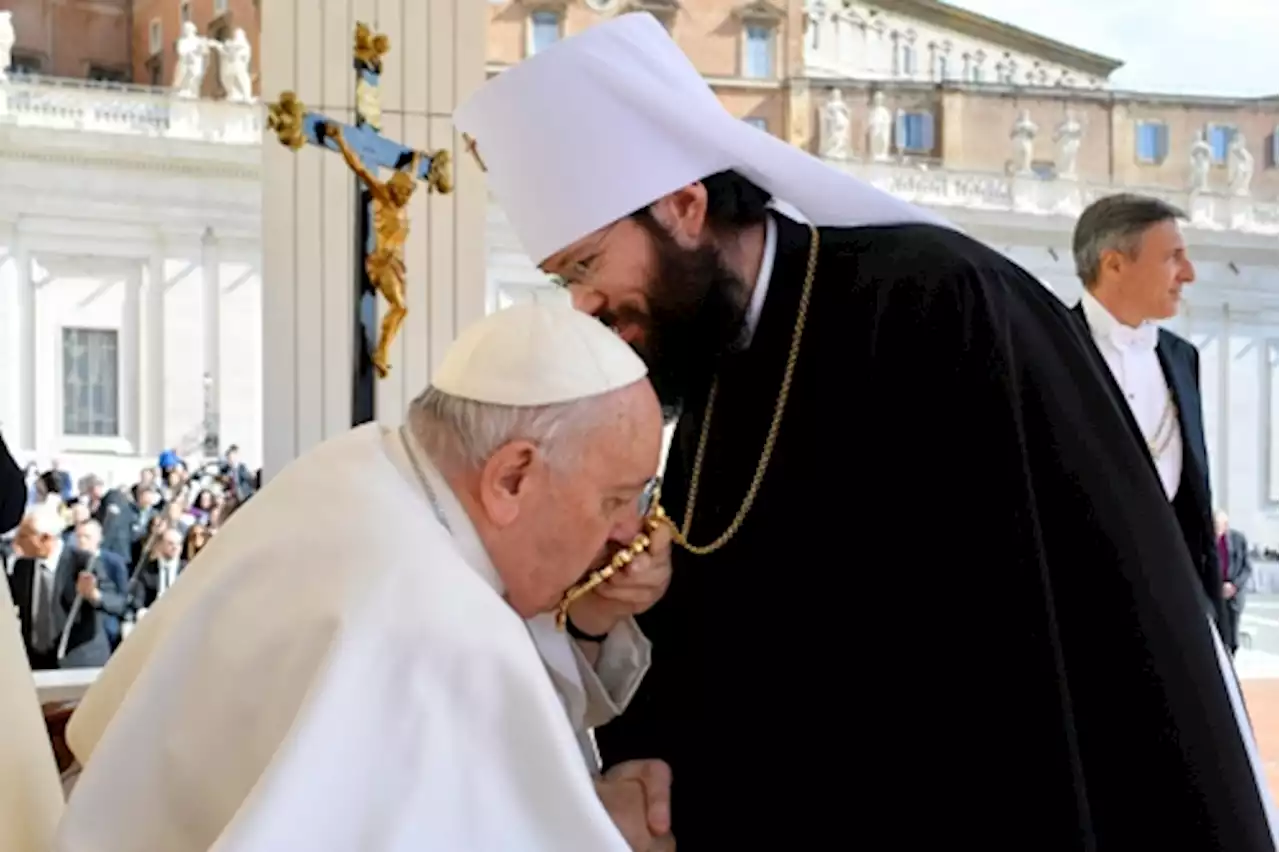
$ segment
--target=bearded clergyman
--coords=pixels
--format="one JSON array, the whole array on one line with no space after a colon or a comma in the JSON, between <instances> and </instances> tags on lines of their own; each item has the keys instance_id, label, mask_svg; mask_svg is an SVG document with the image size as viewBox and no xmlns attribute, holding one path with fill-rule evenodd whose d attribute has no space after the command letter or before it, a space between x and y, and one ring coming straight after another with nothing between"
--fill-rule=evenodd
<instances>
[{"instance_id":1,"label":"bearded clergyman","mask_svg":"<svg viewBox=\"0 0 1280 852\"><path fill-rule=\"evenodd\" d=\"M1274 809L1229 661L1206 617L1190 557L1147 450L1102 359L1066 307L1028 272L932 213L887 194L730 115L656 18L631 13L597 24L492 77L455 111L454 123L486 167L488 186L532 261L567 287L576 305L610 326L642 353L666 410L679 415L662 497L677 526L670 589L638 622L653 642L653 666L629 708L598 734L605 763L660 757L672 767L672 825L683 851L853 847L948 848L968 841L986 849L1275 849Z\"/></svg>"}]
</instances>

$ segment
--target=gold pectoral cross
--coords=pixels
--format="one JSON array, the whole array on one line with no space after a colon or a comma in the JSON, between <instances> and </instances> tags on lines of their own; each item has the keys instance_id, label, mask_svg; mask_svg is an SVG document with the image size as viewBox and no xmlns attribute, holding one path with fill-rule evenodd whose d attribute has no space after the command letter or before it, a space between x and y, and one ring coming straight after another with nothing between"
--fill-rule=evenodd
<instances>
[{"instance_id":1,"label":"gold pectoral cross","mask_svg":"<svg viewBox=\"0 0 1280 852\"><path fill-rule=\"evenodd\" d=\"M467 133L464 132L460 135L464 143L465 149L475 160L480 169L484 172L488 171L487 167L479 153L476 140Z\"/></svg>"}]
</instances>

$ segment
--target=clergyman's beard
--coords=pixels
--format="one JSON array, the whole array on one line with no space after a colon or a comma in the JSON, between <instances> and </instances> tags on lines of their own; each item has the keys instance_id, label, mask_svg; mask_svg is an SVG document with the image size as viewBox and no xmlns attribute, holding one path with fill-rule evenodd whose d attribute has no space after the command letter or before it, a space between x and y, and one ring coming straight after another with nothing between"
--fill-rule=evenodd
<instances>
[{"instance_id":1,"label":"clergyman's beard","mask_svg":"<svg viewBox=\"0 0 1280 852\"><path fill-rule=\"evenodd\" d=\"M612 326L620 318L644 327L644 341L635 347L648 366L649 376L668 422L678 417L690 395L708 387L724 355L735 350L743 338L746 315L746 286L740 277L726 265L719 251L711 244L692 249L682 248L658 223L644 216L636 217L652 238L657 262L647 288L648 316L641 316L625 308L601 319Z\"/></svg>"}]
</instances>

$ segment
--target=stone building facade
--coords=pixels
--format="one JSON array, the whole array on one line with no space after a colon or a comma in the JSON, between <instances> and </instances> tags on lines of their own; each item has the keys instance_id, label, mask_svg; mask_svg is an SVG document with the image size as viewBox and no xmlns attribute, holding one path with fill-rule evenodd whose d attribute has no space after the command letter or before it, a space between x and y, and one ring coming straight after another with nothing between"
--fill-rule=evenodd
<instances>
[{"instance_id":1,"label":"stone building facade","mask_svg":"<svg viewBox=\"0 0 1280 852\"><path fill-rule=\"evenodd\" d=\"M308 69L298 85L305 101L341 111L345 70L327 61L345 48L348 18L408 9L422 45L460 25L424 18L426 6L351 0L342 16L299 17L298 50L258 57L258 4L240 0L7 0L16 33L15 73L0 89L0 427L19 450L127 475L163 446L198 447L210 433L242 444L251 462L264 456L264 370L270 376L271 352L297 350L296 362L346 363L325 340L345 334L345 305L335 284L289 336L264 321L281 295L270 270L262 270L264 185L295 178L309 215L350 194L350 176L313 153L290 160L296 171L263 170L261 106L222 101L212 68L198 101L183 100L167 90L177 61L175 43L185 18L207 37L244 27L254 48L253 83L262 64ZM1275 547L1280 496L1280 277L1277 236L1276 98L1195 98L1114 91L1109 78L1119 63L929 0L682 0L488 0L484 32L466 32L468 45L487 39L488 73L495 74L549 44L624 11L645 10L660 18L733 114L899 196L931 207L1018 262L1070 304L1080 295L1069 248L1074 217L1091 199L1128 188L1159 195L1189 211L1188 243L1199 274L1173 327L1198 346L1215 498L1254 541ZM483 294L467 294L493 308L524 298L559 298L521 250L499 207L489 205ZM449 330L424 327L405 335L403 390L419 383ZM270 405L325 410L331 424L341 424L339 397L313 375L292 399L269 394ZM415 143L452 138L445 107L427 121L388 125L389 132ZM455 316L446 297L419 281L413 317ZM298 269L331 268L343 281L350 264L298 250ZM448 269L448 251L422 243L414 270ZM430 74L444 59L414 53L402 74ZM448 245L432 218L432 240ZM344 234L344 221L323 227Z\"/></svg>"},{"instance_id":2,"label":"stone building facade","mask_svg":"<svg viewBox=\"0 0 1280 852\"><path fill-rule=\"evenodd\" d=\"M57 77L126 82L132 79L130 52L130 19L132 0L96 0L92 2L58 2L54 0L9 0L4 7L10 12L17 39L12 52L12 70Z\"/></svg>"},{"instance_id":3,"label":"stone building facade","mask_svg":"<svg viewBox=\"0 0 1280 852\"><path fill-rule=\"evenodd\" d=\"M174 47L184 21L194 23L199 33L217 41L228 40L237 28L244 29L256 56L258 52L260 27L259 0L131 0L131 29L130 58L134 82L168 87L173 77L175 64ZM207 97L219 97L223 92L216 71L206 75L203 92Z\"/></svg>"},{"instance_id":4,"label":"stone building facade","mask_svg":"<svg viewBox=\"0 0 1280 852\"><path fill-rule=\"evenodd\" d=\"M175 45L183 22L192 21L200 34L219 41L227 40L238 27L245 30L256 58L260 31L259 0L9 0L4 5L11 13L17 40L13 50L13 66L16 71L53 77L158 86L170 86L176 65ZM203 94L216 98L223 92L216 71L205 75Z\"/></svg>"},{"instance_id":5,"label":"stone building facade","mask_svg":"<svg viewBox=\"0 0 1280 852\"><path fill-rule=\"evenodd\" d=\"M490 0L488 71L493 75L549 44L617 14L644 10L656 16L717 92L731 113L778 136L785 136L788 109L787 82L801 63L800 41L789 36L799 19L786 0L702 0L681 3L663 0Z\"/></svg>"}]
</instances>

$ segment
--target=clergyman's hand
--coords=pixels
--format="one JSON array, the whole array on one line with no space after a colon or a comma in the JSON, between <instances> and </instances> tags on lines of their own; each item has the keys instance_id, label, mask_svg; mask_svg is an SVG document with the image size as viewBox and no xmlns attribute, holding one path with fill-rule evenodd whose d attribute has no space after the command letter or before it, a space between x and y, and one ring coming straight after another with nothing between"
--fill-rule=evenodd
<instances>
[{"instance_id":1,"label":"clergyman's hand","mask_svg":"<svg viewBox=\"0 0 1280 852\"><path fill-rule=\"evenodd\" d=\"M597 792L611 817L634 852L674 849L674 842L669 838L671 825L670 804L671 770L662 760L636 760L625 762L611 768L596 783Z\"/></svg>"},{"instance_id":2,"label":"clergyman's hand","mask_svg":"<svg viewBox=\"0 0 1280 852\"><path fill-rule=\"evenodd\" d=\"M336 123L330 122L326 122L324 125L324 134L326 137L335 138L341 135L341 128Z\"/></svg>"},{"instance_id":3,"label":"clergyman's hand","mask_svg":"<svg viewBox=\"0 0 1280 852\"><path fill-rule=\"evenodd\" d=\"M640 554L608 580L574 603L568 615L577 628L594 635L606 635L621 619L646 612L662 597L669 585L672 573L670 548L672 536L670 527L665 523L649 534L651 542L648 551Z\"/></svg>"},{"instance_id":4,"label":"clergyman's hand","mask_svg":"<svg viewBox=\"0 0 1280 852\"><path fill-rule=\"evenodd\" d=\"M634 852L646 852L653 839L649 829L645 813L645 796L643 786L635 781L611 781L602 779L596 781L597 793L607 812L629 847Z\"/></svg>"},{"instance_id":5,"label":"clergyman's hand","mask_svg":"<svg viewBox=\"0 0 1280 852\"><path fill-rule=\"evenodd\" d=\"M670 791L672 780L671 768L664 761L655 759L625 761L612 767L602 776L606 782L636 782L642 786L645 797L645 817L651 832L655 837L669 833L671 825L671 808Z\"/></svg>"}]
</instances>

